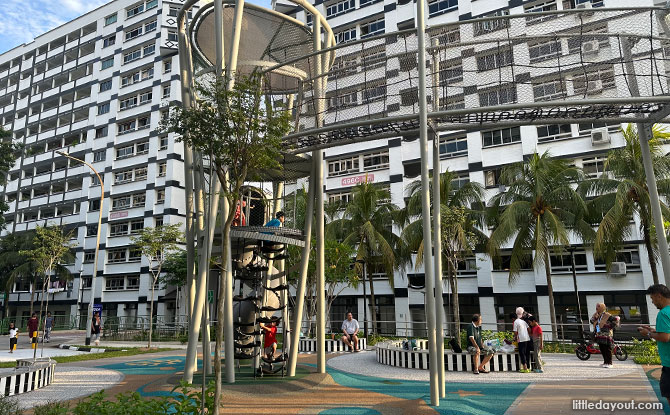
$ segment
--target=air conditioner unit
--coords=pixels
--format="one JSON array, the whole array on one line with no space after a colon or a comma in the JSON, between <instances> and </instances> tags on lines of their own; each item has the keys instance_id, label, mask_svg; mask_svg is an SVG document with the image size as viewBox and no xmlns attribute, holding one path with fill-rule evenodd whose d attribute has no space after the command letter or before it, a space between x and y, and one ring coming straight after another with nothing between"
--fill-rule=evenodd
<instances>
[{"instance_id":1,"label":"air conditioner unit","mask_svg":"<svg viewBox=\"0 0 670 415\"><path fill-rule=\"evenodd\" d=\"M587 93L597 93L602 91L603 87L602 80L598 79L598 80L589 80L586 86Z\"/></svg>"},{"instance_id":2,"label":"air conditioner unit","mask_svg":"<svg viewBox=\"0 0 670 415\"><path fill-rule=\"evenodd\" d=\"M598 53L599 49L599 42L596 38L592 40L586 41L582 44L581 49L583 54L593 54Z\"/></svg>"},{"instance_id":3,"label":"air conditioner unit","mask_svg":"<svg viewBox=\"0 0 670 415\"><path fill-rule=\"evenodd\" d=\"M596 128L591 131L591 137L592 145L596 145L610 143L610 137L609 132L606 127L604 128Z\"/></svg>"},{"instance_id":4,"label":"air conditioner unit","mask_svg":"<svg viewBox=\"0 0 670 415\"><path fill-rule=\"evenodd\" d=\"M626 263L624 262L611 262L610 267L609 274L613 276L625 276L626 274Z\"/></svg>"}]
</instances>

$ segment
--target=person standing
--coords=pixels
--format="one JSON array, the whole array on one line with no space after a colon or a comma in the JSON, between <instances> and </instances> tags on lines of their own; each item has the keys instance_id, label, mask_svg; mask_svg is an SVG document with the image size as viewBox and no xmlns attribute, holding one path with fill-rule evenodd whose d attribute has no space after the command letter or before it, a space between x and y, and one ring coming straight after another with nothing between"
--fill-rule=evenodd
<instances>
[{"instance_id":1,"label":"person standing","mask_svg":"<svg viewBox=\"0 0 670 415\"><path fill-rule=\"evenodd\" d=\"M92 320L92 324L91 328L92 336L96 345L100 345L99 344L101 329L101 320L98 312L95 312L93 317Z\"/></svg>"},{"instance_id":2,"label":"person standing","mask_svg":"<svg viewBox=\"0 0 670 415\"><path fill-rule=\"evenodd\" d=\"M32 348L35 349L37 346L38 335L39 321L36 316L36 313L33 313L31 317L28 321L27 326Z\"/></svg>"},{"instance_id":3,"label":"person standing","mask_svg":"<svg viewBox=\"0 0 670 415\"><path fill-rule=\"evenodd\" d=\"M49 343L54 320L52 316L51 312L48 312L45 321L44 342Z\"/></svg>"},{"instance_id":4,"label":"person standing","mask_svg":"<svg viewBox=\"0 0 670 415\"><path fill-rule=\"evenodd\" d=\"M598 303L596 306L596 311L592 316L590 320L593 327L593 331L595 336L595 340L599 347L603 357L603 368L613 368L612 356L613 336L612 327L609 321L611 316L607 311L606 305L603 303Z\"/></svg>"},{"instance_id":5,"label":"person standing","mask_svg":"<svg viewBox=\"0 0 670 415\"><path fill-rule=\"evenodd\" d=\"M519 372L526 373L530 373L530 353L533 346L530 336L530 330L528 324L524 319L524 310L521 306L516 309L516 315L517 317L513 325L513 330L515 334L515 339L518 343L519 354L522 367Z\"/></svg>"},{"instance_id":6,"label":"person standing","mask_svg":"<svg viewBox=\"0 0 670 415\"><path fill-rule=\"evenodd\" d=\"M541 357L541 352L543 348L543 332L535 317L531 315L528 319L530 323L530 333L533 344L533 348L535 353L535 360L536 362L534 371L537 373L543 373L543 363Z\"/></svg>"},{"instance_id":7,"label":"person standing","mask_svg":"<svg viewBox=\"0 0 670 415\"><path fill-rule=\"evenodd\" d=\"M473 374L486 373L490 373L485 369L485 365L490 361L493 356L493 351L484 347L483 348L481 331L482 319L480 314L474 314L472 318L472 324L468 325L466 330L466 334L468 341L467 351L473 355L474 362L473 367ZM484 359L480 361L480 357L483 352L485 355Z\"/></svg>"},{"instance_id":8,"label":"person standing","mask_svg":"<svg viewBox=\"0 0 670 415\"><path fill-rule=\"evenodd\" d=\"M352 352L359 352L358 343L358 339L357 334L360 328L357 320L353 318L352 312L347 312L347 318L343 322L341 328L343 332L342 340L345 344L351 348Z\"/></svg>"},{"instance_id":9,"label":"person standing","mask_svg":"<svg viewBox=\"0 0 670 415\"><path fill-rule=\"evenodd\" d=\"M662 284L656 284L648 287L647 292L652 302L659 310L656 320L656 329L651 328L649 325L643 325L637 328L642 336L656 341L661 362L662 370L660 381L660 387L661 395L667 399L670 405L670 289L666 286Z\"/></svg>"},{"instance_id":10,"label":"person standing","mask_svg":"<svg viewBox=\"0 0 670 415\"><path fill-rule=\"evenodd\" d=\"M9 349L9 353L13 353L13 352L16 348L18 339L18 335L19 331L15 326L15 322L10 322L9 327L9 338L10 342Z\"/></svg>"}]
</instances>

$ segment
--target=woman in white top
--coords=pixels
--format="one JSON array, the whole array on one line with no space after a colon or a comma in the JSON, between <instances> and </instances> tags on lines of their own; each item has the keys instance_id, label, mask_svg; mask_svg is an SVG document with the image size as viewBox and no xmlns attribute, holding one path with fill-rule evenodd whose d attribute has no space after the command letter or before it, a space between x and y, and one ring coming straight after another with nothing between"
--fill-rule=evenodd
<instances>
[{"instance_id":1,"label":"woman in white top","mask_svg":"<svg viewBox=\"0 0 670 415\"><path fill-rule=\"evenodd\" d=\"M530 373L529 367L530 365L530 355L533 345L530 336L529 327L527 323L523 318L525 310L519 306L516 310L517 319L514 321L513 330L515 334L515 339L518 343L519 354L520 356L520 361L522 368L519 372L526 373Z\"/></svg>"},{"instance_id":2,"label":"woman in white top","mask_svg":"<svg viewBox=\"0 0 670 415\"><path fill-rule=\"evenodd\" d=\"M10 348L9 353L13 353L16 347L18 336L18 330L13 322L12 321L9 325L9 330Z\"/></svg>"}]
</instances>

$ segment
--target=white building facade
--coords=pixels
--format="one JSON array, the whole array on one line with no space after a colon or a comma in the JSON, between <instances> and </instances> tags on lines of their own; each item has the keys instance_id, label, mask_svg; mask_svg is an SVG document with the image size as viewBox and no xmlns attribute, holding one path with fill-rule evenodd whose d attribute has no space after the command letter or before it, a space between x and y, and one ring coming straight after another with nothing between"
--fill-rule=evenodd
<instances>
[{"instance_id":1,"label":"white building facade","mask_svg":"<svg viewBox=\"0 0 670 415\"><path fill-rule=\"evenodd\" d=\"M73 280L53 282L50 288L50 309L60 323L77 322L77 315L85 316L89 301L103 305L103 319L117 318L130 320L150 315L151 278L148 261L131 245L130 236L143 228L185 222L183 147L171 134L160 135L156 130L169 105L180 101L176 19L181 3L161 0L116 0L40 36L30 43L22 45L0 55L0 123L25 150L11 170L3 194L10 208L6 215L8 221L4 234L34 229L38 225L62 225L72 232L77 258L69 267ZM169 321L185 313L180 293L173 288L157 287L154 313ZM18 280L9 298L9 314L20 319L28 317L32 286L28 280ZM102 225L95 293L91 293L98 214L102 208ZM89 167L60 156L56 151L64 151L93 165L104 179L104 198L100 204L101 187Z\"/></svg>"},{"instance_id":2,"label":"white building facade","mask_svg":"<svg viewBox=\"0 0 670 415\"><path fill-rule=\"evenodd\" d=\"M549 151L553 156L566 159L583 168L588 177L601 175L608 150L622 146L624 141L617 125L574 124L547 126L525 126L463 133L442 133L440 149L440 170L458 173L458 181L480 182L486 189L485 201L499 192L499 173L505 165L521 161L533 153ZM503 250L501 261L492 261L487 255L479 253L459 266L458 277L461 322L469 322L473 313L482 313L485 329L511 328L510 314L519 306L526 308L546 324L550 321L547 281L543 270L526 269L512 286L508 281L509 250ZM366 179L390 188L393 204L404 207L409 183L420 179L420 152L418 136L414 135L343 145L326 149L324 155L326 201L349 201L354 184ZM605 302L610 309L618 310L625 323L654 322L657 311L644 292L653 282L640 230L639 218L635 218L633 236L617 259L627 265L625 275L614 276L606 273L604 263L595 260L591 248L574 240L576 271L583 315L593 313L596 303ZM374 93L369 87L379 80L384 89L379 94L405 99L403 90L391 92L393 76L401 82L402 70L398 73L396 60L382 58L393 46L382 40L378 48L362 50L359 43L351 54L339 50L328 86L330 91L338 87L339 99L328 99L327 107L337 107L338 120L347 121L371 113L370 106L378 105L380 114L389 114L399 110L384 99L385 108L370 98ZM328 19L339 44L379 34L414 28L416 2L407 1L371 0L316 1L312 4ZM395 274L393 288L383 274L373 278L380 331L385 334L421 335L425 326L423 268L412 268ZM428 2L427 27L480 17L568 9L579 7L631 7L631 3L619 0L546 0L536 1L508 0L436 0ZM550 259L556 311L559 323L575 323L576 297L572 279L570 255L567 251ZM346 288L335 301L331 310L332 329L337 331L346 311L353 310L360 322L364 316L362 290ZM472 59L471 67L483 71L473 53L467 57L463 51L463 63L441 73L457 77L477 76L464 71L465 59ZM310 24L311 18L285 2L276 2L274 8ZM349 77L351 85L364 81L368 86L346 96L341 93ZM449 288L445 278L443 289L446 321L450 321ZM616 85L603 82L603 96L617 96ZM563 39L562 57L575 54L574 45ZM464 100L470 99L467 95L456 96L450 109L464 108ZM609 136L609 140L595 141L590 133L599 128ZM363 76L355 63L368 60L373 64ZM527 51L513 58L524 64L529 60ZM594 31L609 24L594 17ZM654 1L635 2L635 7L654 6ZM374 64L376 54L381 56L381 65ZM407 101L413 100L408 90Z\"/></svg>"}]
</instances>

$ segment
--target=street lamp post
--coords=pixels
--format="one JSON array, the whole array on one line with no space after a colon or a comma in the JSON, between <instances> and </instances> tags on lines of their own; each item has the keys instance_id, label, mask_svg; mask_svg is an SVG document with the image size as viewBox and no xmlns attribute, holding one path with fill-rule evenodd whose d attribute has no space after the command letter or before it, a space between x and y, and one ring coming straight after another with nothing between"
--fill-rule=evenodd
<instances>
[{"instance_id":1,"label":"street lamp post","mask_svg":"<svg viewBox=\"0 0 670 415\"><path fill-rule=\"evenodd\" d=\"M98 218L95 250L94 259L94 266L90 290L91 290L90 299L88 305L88 315L86 323L86 334L85 345L90 345L91 341L91 322L93 318L93 306L95 295L98 258L99 252L100 238L102 214L104 195L104 184L102 178L93 166L85 161L72 156L65 152L61 151L56 151L56 153L68 158L82 163L88 166L96 176L100 184L101 188L99 212ZM83 300L83 294L82 296L82 302Z\"/></svg>"}]
</instances>

